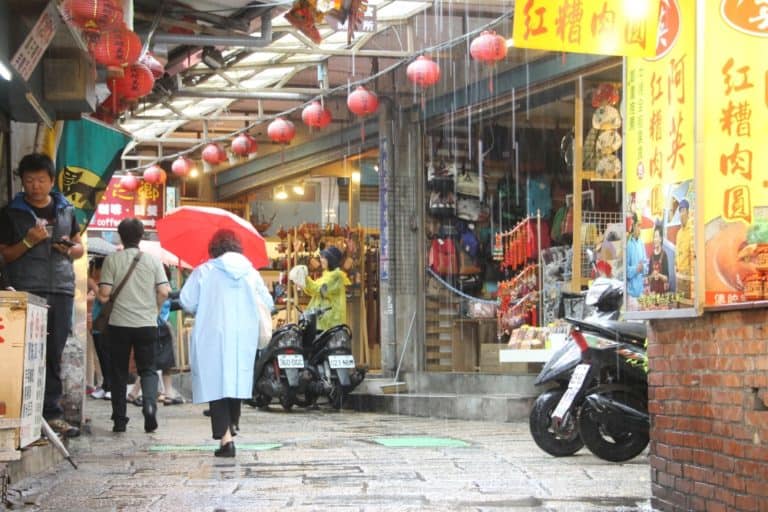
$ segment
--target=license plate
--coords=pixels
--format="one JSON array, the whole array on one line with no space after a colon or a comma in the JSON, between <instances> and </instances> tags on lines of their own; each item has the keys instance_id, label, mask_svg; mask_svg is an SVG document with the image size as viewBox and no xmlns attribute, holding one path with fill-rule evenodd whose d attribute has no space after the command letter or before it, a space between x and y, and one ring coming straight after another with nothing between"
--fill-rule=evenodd
<instances>
[{"instance_id":1,"label":"license plate","mask_svg":"<svg viewBox=\"0 0 768 512\"><path fill-rule=\"evenodd\" d=\"M279 368L283 369L288 368L304 368L304 357L300 354L278 354L277 358Z\"/></svg>"},{"instance_id":2,"label":"license plate","mask_svg":"<svg viewBox=\"0 0 768 512\"><path fill-rule=\"evenodd\" d=\"M354 368L355 364L354 357L353 355L329 355L328 358L330 368L334 369L341 368Z\"/></svg>"},{"instance_id":3,"label":"license plate","mask_svg":"<svg viewBox=\"0 0 768 512\"><path fill-rule=\"evenodd\" d=\"M570 408L573 402L580 390L588 374L590 367L588 364L578 364L572 374L568 387L551 416L554 419L562 420L566 413Z\"/></svg>"}]
</instances>

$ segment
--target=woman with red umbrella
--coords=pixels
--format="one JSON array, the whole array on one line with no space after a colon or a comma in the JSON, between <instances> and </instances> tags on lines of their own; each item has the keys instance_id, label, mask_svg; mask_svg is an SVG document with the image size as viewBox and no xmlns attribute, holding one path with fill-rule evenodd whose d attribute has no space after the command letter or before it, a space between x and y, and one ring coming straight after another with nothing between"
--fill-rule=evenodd
<instances>
[{"instance_id":1,"label":"woman with red umbrella","mask_svg":"<svg viewBox=\"0 0 768 512\"><path fill-rule=\"evenodd\" d=\"M190 346L190 364L192 372L193 403L209 402L213 438L220 441L220 447L215 452L216 457L235 457L235 447L233 439L239 423L241 399L251 398L254 366L257 351L260 319L258 304L262 303L271 310L275 304L262 278L251 262L244 254L241 240L231 229L219 229L208 242L209 260L196 268L188 278L180 293L181 306L188 312L196 314Z\"/></svg>"}]
</instances>

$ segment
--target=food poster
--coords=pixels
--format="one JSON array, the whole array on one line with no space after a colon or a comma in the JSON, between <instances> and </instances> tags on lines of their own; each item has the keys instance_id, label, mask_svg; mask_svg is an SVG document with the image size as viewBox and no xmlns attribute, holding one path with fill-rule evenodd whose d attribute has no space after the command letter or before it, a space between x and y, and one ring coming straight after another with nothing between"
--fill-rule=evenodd
<instances>
[{"instance_id":1,"label":"food poster","mask_svg":"<svg viewBox=\"0 0 768 512\"><path fill-rule=\"evenodd\" d=\"M514 2L513 34L514 47L605 55L640 56L653 56L657 32L657 17L659 10L659 0L521 0Z\"/></svg>"},{"instance_id":2,"label":"food poster","mask_svg":"<svg viewBox=\"0 0 768 512\"><path fill-rule=\"evenodd\" d=\"M725 0L704 2L701 68L700 73L702 102L701 119L702 191L707 199L701 206L704 210L705 307L723 306L766 299L768 271L768 151L766 133L768 123L768 0Z\"/></svg>"},{"instance_id":3,"label":"food poster","mask_svg":"<svg viewBox=\"0 0 768 512\"><path fill-rule=\"evenodd\" d=\"M702 273L696 272L694 229L697 209L701 207L694 189L695 154L696 0L662 0L659 18L657 56L653 58L627 57L625 68L625 136L624 153L626 216L625 296L627 318L651 318L697 315L698 304L695 279Z\"/></svg>"}]
</instances>

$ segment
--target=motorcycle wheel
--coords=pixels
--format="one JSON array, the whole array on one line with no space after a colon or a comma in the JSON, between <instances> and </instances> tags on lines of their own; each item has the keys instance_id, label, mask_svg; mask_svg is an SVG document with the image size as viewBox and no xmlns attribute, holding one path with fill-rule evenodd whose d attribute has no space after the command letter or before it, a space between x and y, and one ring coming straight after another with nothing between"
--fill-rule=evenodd
<instances>
[{"instance_id":1,"label":"motorcycle wheel","mask_svg":"<svg viewBox=\"0 0 768 512\"><path fill-rule=\"evenodd\" d=\"M285 411L290 411L296 402L295 395L291 392L287 392L280 396L279 400L281 405Z\"/></svg>"},{"instance_id":2,"label":"motorcycle wheel","mask_svg":"<svg viewBox=\"0 0 768 512\"><path fill-rule=\"evenodd\" d=\"M301 407L306 407L304 408L312 407L316 402L318 397L314 393L308 392L304 392L306 393L300 394L295 396L295 404Z\"/></svg>"},{"instance_id":3,"label":"motorcycle wheel","mask_svg":"<svg viewBox=\"0 0 768 512\"><path fill-rule=\"evenodd\" d=\"M337 384L332 387L328 397L329 403L333 409L337 410L341 410L344 400L345 396L348 392L345 387Z\"/></svg>"},{"instance_id":4,"label":"motorcycle wheel","mask_svg":"<svg viewBox=\"0 0 768 512\"><path fill-rule=\"evenodd\" d=\"M549 454L558 457L569 456L574 454L584 446L577 429L574 414L571 414L569 423L566 427L568 435L564 437L554 432L551 423L551 415L564 393L565 389L553 389L542 394L535 400L529 419L529 427L533 438L538 447Z\"/></svg>"},{"instance_id":5,"label":"motorcycle wheel","mask_svg":"<svg viewBox=\"0 0 768 512\"><path fill-rule=\"evenodd\" d=\"M261 394L259 394L254 397L255 398L244 400L245 403L250 406L256 408L263 408L268 406L271 401L271 397Z\"/></svg>"},{"instance_id":6,"label":"motorcycle wheel","mask_svg":"<svg viewBox=\"0 0 768 512\"><path fill-rule=\"evenodd\" d=\"M597 412L586 400L579 415L579 433L584 443L593 454L602 459L613 462L624 462L637 456L645 449L649 442L649 434L648 430L632 429L622 429L618 431L605 424L601 423ZM633 407L644 410L645 406L640 399L626 393L614 393L613 398L621 400Z\"/></svg>"}]
</instances>

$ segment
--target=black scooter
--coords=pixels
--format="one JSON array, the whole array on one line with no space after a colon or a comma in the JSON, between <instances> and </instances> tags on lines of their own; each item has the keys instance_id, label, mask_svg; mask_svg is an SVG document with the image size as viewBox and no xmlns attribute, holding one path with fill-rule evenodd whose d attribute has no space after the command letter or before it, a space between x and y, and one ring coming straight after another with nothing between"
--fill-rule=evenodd
<instances>
[{"instance_id":1,"label":"black scooter","mask_svg":"<svg viewBox=\"0 0 768 512\"><path fill-rule=\"evenodd\" d=\"M581 361L582 353L572 334L569 334L565 344L553 354L546 363L534 382L538 386L549 386L535 401L529 417L529 426L532 437L540 448L551 455L559 457L572 455L582 448L584 444L578 432L577 417L571 414L553 421L552 414L568 390L573 373ZM564 293L563 298L583 299L585 308L595 310L586 317L595 320L606 320L618 318L623 298L623 282L601 277L594 280L588 291L575 294ZM572 318L567 320L572 323Z\"/></svg>"}]
</instances>

